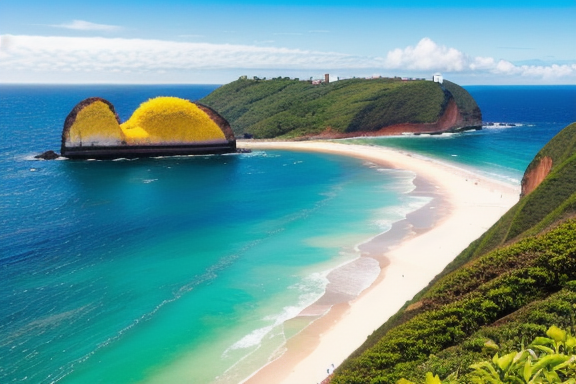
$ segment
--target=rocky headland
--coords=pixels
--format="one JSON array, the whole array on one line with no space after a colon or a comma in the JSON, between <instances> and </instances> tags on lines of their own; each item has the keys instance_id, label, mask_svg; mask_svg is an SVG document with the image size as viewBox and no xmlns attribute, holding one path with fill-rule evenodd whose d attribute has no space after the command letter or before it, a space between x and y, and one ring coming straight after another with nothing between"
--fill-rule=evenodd
<instances>
[{"instance_id":1,"label":"rocky headland","mask_svg":"<svg viewBox=\"0 0 576 384\"><path fill-rule=\"evenodd\" d=\"M423 80L402 81L396 78L362 79L352 79L320 84L283 78L268 80L249 80L243 78L219 88L200 101L219 111L230 123L236 135L260 139L280 138L285 139L324 139L407 134L436 134L482 128L482 114L476 102L468 92L458 85L446 80L442 83Z\"/></svg>"}]
</instances>

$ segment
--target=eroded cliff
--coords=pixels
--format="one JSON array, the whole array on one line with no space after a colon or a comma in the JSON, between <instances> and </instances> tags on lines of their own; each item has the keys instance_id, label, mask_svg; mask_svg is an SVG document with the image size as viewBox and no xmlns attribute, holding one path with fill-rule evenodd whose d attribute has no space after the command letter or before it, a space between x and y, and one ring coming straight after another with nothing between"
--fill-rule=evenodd
<instances>
[{"instance_id":1,"label":"eroded cliff","mask_svg":"<svg viewBox=\"0 0 576 384\"><path fill-rule=\"evenodd\" d=\"M531 168L527 170L523 177L521 184L521 196L525 196L537 188L546 177L547 177L551 170L553 165L553 159L547 156L544 156L534 163L534 164Z\"/></svg>"}]
</instances>

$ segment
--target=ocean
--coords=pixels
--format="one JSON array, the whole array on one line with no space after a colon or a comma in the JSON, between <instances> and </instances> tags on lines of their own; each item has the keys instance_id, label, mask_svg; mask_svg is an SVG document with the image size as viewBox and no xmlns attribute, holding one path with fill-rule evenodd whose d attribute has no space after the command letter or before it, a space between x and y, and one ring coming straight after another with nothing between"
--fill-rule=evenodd
<instances>
[{"instance_id":1,"label":"ocean","mask_svg":"<svg viewBox=\"0 0 576 384\"><path fill-rule=\"evenodd\" d=\"M154 96L178 96L196 101L217 87L212 85L150 86L103 85L53 86L0 86L0 383L238 383L281 352L285 341L306 326L306 322L287 326L287 321L323 295L329 272L359 257L358 245L390 229L393 224L431 200L414 194L414 173L387 169L359 160L331 155L282 151L257 151L245 154L104 161L36 161L33 156L48 149L59 150L63 121L74 105L86 97L99 96L111 101L124 121L140 103ZM576 119L576 86L507 87L468 86L483 111L486 130L453 135L356 139L349 142L388 146L411 151L516 184L532 157L558 131ZM356 280L339 288L348 295L355 296L373 281L379 270L378 264L366 264Z\"/></svg>"}]
</instances>

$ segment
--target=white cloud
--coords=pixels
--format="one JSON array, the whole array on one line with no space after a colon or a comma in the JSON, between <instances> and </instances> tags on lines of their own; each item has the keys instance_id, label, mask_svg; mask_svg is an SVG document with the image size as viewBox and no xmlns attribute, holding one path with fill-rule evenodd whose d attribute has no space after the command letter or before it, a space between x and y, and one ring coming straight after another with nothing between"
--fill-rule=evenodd
<instances>
[{"instance_id":1,"label":"white cloud","mask_svg":"<svg viewBox=\"0 0 576 384\"><path fill-rule=\"evenodd\" d=\"M469 64L469 69L473 71L477 71L488 70L494 67L495 65L495 61L493 58L489 57L475 57Z\"/></svg>"},{"instance_id":2,"label":"white cloud","mask_svg":"<svg viewBox=\"0 0 576 384\"><path fill-rule=\"evenodd\" d=\"M464 67L466 63L466 58L464 54L456 49L438 45L429 38L423 38L415 47L409 46L403 49L397 48L387 53L385 64L386 67L392 69L422 70L431 71L439 70L448 71L461 71Z\"/></svg>"},{"instance_id":3,"label":"white cloud","mask_svg":"<svg viewBox=\"0 0 576 384\"><path fill-rule=\"evenodd\" d=\"M54 25L50 25L51 27L85 31L114 31L121 30L123 27L113 25L99 24L81 20L73 20L72 22L63 24Z\"/></svg>"},{"instance_id":4,"label":"white cloud","mask_svg":"<svg viewBox=\"0 0 576 384\"><path fill-rule=\"evenodd\" d=\"M497 74L512 75L519 75L525 77L535 77L550 80L570 76L576 74L576 64L566 64L560 65L554 64L546 66L540 65L523 65L517 66L505 60L500 60L490 72Z\"/></svg>"},{"instance_id":5,"label":"white cloud","mask_svg":"<svg viewBox=\"0 0 576 384\"><path fill-rule=\"evenodd\" d=\"M154 82L154 74L162 73L171 74L176 80L178 74L210 70L238 71L253 70L258 74L271 70L283 73L299 70L302 77L311 72L337 71L342 74L364 76L375 71L388 71L388 75L402 75L408 72L420 77L438 71L443 72L445 77L467 75L475 78L516 79L520 82L573 83L576 79L576 63L541 65L517 65L505 60L499 60L489 57L472 57L457 49L440 45L428 38L421 39L416 45L389 51L385 57L367 57L331 52L282 48L263 45L240 45L136 39L91 37L18 36L2 35L0 42L0 81L13 81L12 74L20 74L20 78L33 78L27 74L46 77L68 73L81 79L83 72L88 80L98 73L103 80L108 75L118 73L143 74L144 81Z\"/></svg>"},{"instance_id":6,"label":"white cloud","mask_svg":"<svg viewBox=\"0 0 576 384\"><path fill-rule=\"evenodd\" d=\"M450 73L478 73L513 76L532 77L547 80L571 76L576 76L576 64L552 65L545 66L531 65L517 65L505 60L496 60L490 57L471 57L456 49L437 44L429 38L422 38L415 47L409 46L403 49L398 48L388 52L385 61L385 69L401 69L413 71L438 71Z\"/></svg>"},{"instance_id":7,"label":"white cloud","mask_svg":"<svg viewBox=\"0 0 576 384\"><path fill-rule=\"evenodd\" d=\"M31 70L59 70L63 68L78 71L119 69L124 70L171 70L237 68L308 68L313 69L336 68L371 68L381 66L381 61L338 53L246 45L217 44L152 40L92 37L65 37L13 36L6 35L2 37L10 42L9 48L0 52L0 68Z\"/></svg>"},{"instance_id":8,"label":"white cloud","mask_svg":"<svg viewBox=\"0 0 576 384\"><path fill-rule=\"evenodd\" d=\"M504 60L500 60L492 69L494 73L511 75L512 74L518 74L519 68L510 62Z\"/></svg>"}]
</instances>

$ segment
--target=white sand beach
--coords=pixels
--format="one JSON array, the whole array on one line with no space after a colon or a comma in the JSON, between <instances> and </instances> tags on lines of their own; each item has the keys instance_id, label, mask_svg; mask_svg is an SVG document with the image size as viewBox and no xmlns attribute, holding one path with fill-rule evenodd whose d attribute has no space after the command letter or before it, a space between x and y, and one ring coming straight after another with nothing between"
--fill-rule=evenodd
<instances>
[{"instance_id":1,"label":"white sand beach","mask_svg":"<svg viewBox=\"0 0 576 384\"><path fill-rule=\"evenodd\" d=\"M333 306L330 312L315 322L298 335L288 341L287 350L282 356L259 371L245 382L250 384L273 383L294 384L319 383L326 378L332 364L336 367L365 341L367 337L426 285L451 261L473 241L481 235L518 201L520 188L484 177L464 169L414 154L380 147L316 141L296 142L272 142L238 141L239 148L264 149L274 149L322 152L354 157L390 167L412 171L436 187L444 205L440 219L430 228L422 233L415 233L391 249L382 252L388 261L374 284L351 302Z\"/></svg>"}]
</instances>

